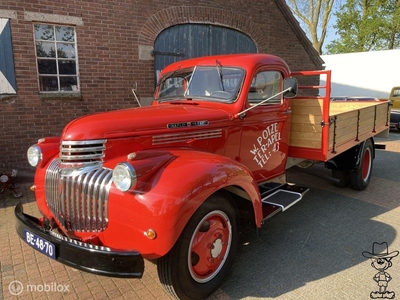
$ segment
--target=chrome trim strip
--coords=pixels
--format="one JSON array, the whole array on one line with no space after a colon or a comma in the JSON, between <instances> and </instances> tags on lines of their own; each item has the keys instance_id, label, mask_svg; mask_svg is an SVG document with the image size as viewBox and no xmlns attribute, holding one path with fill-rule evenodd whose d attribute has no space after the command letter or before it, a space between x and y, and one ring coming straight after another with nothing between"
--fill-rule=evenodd
<instances>
[{"instance_id":1,"label":"chrome trim strip","mask_svg":"<svg viewBox=\"0 0 400 300\"><path fill-rule=\"evenodd\" d=\"M95 245L86 243L73 239L67 237L53 231L49 231L50 235L60 240L66 241L66 242L70 243L83 247L90 249L106 251L110 251L112 250L108 247Z\"/></svg>"},{"instance_id":2,"label":"chrome trim strip","mask_svg":"<svg viewBox=\"0 0 400 300\"><path fill-rule=\"evenodd\" d=\"M205 139L218 138L222 137L222 129L216 129L214 130L186 132L170 134L165 134L153 136L153 145L158 145L171 143L175 143L188 142L192 140L201 140Z\"/></svg>"},{"instance_id":3,"label":"chrome trim strip","mask_svg":"<svg viewBox=\"0 0 400 300\"><path fill-rule=\"evenodd\" d=\"M105 152L106 147L105 145L107 141L105 138L101 140L72 141L61 141L60 150L60 161L63 167L69 169L78 169L86 166L93 165L97 167L97 168L102 166L105 155L104 150Z\"/></svg>"},{"instance_id":4,"label":"chrome trim strip","mask_svg":"<svg viewBox=\"0 0 400 300\"><path fill-rule=\"evenodd\" d=\"M77 141L62 141L62 145L86 145L101 144L105 144L107 140L106 139L103 139L99 140L95 140Z\"/></svg>"},{"instance_id":5,"label":"chrome trim strip","mask_svg":"<svg viewBox=\"0 0 400 300\"><path fill-rule=\"evenodd\" d=\"M74 155L66 155L61 153L62 159L64 161L73 161L87 159L85 160L92 159L100 159L104 158L104 154L103 153L99 154L92 154ZM94 149L93 151L95 151Z\"/></svg>"}]
</instances>

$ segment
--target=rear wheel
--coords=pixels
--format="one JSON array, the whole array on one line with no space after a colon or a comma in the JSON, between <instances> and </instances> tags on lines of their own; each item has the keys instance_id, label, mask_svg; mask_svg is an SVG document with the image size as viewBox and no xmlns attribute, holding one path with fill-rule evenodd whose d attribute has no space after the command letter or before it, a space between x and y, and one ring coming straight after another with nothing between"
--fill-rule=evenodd
<instances>
[{"instance_id":1,"label":"rear wheel","mask_svg":"<svg viewBox=\"0 0 400 300\"><path fill-rule=\"evenodd\" d=\"M212 196L202 204L192 217L185 228L177 242L168 254L158 260L158 274L161 282L166 290L174 297L180 299L205 299L215 291L220 286L227 275L232 264L236 251L238 243L238 234L235 210L227 199L227 195L221 193Z\"/></svg>"},{"instance_id":2,"label":"rear wheel","mask_svg":"<svg viewBox=\"0 0 400 300\"><path fill-rule=\"evenodd\" d=\"M360 190L364 190L368 185L371 177L373 162L373 146L371 140L367 140L364 145L360 158L361 159L359 164L354 171L350 172L349 176L350 184L353 189Z\"/></svg>"}]
</instances>

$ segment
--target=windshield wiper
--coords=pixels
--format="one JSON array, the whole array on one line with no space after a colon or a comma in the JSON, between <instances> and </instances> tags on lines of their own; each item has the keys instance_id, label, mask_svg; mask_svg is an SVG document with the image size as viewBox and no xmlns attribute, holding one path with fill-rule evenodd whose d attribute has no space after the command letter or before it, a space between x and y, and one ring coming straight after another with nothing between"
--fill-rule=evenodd
<instances>
[{"instance_id":1,"label":"windshield wiper","mask_svg":"<svg viewBox=\"0 0 400 300\"><path fill-rule=\"evenodd\" d=\"M222 86L222 91L225 91L223 80L222 68L222 64L217 60L216 59L216 64L218 73L220 78L221 88Z\"/></svg>"},{"instance_id":2,"label":"windshield wiper","mask_svg":"<svg viewBox=\"0 0 400 300\"><path fill-rule=\"evenodd\" d=\"M173 77L177 72L181 70L182 65L179 65L177 69L171 72L173 73L169 74L169 76L164 78L165 79L161 81L161 80L158 81L156 85L156 87L157 87L167 79Z\"/></svg>"}]
</instances>

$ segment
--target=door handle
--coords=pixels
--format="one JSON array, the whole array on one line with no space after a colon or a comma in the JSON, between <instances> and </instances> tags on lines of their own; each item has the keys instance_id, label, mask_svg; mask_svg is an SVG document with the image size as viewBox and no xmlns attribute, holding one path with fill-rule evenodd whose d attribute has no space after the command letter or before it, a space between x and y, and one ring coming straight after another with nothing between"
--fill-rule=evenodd
<instances>
[{"instance_id":1,"label":"door handle","mask_svg":"<svg viewBox=\"0 0 400 300\"><path fill-rule=\"evenodd\" d=\"M291 114L292 112L290 109L281 113L286 115L287 114Z\"/></svg>"}]
</instances>

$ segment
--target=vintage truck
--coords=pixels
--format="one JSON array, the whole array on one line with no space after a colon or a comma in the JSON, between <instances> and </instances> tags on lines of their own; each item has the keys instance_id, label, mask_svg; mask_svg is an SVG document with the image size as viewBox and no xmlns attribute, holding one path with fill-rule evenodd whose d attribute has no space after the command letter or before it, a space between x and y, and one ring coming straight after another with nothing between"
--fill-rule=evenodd
<instances>
[{"instance_id":1,"label":"vintage truck","mask_svg":"<svg viewBox=\"0 0 400 300\"><path fill-rule=\"evenodd\" d=\"M398 109L400 109L400 86L397 86L392 88L390 93L389 96L389 101L393 102L392 103L393 108Z\"/></svg>"},{"instance_id":2,"label":"vintage truck","mask_svg":"<svg viewBox=\"0 0 400 300\"><path fill-rule=\"evenodd\" d=\"M144 259L156 261L160 282L172 296L181 299L204 299L216 290L228 274L238 246L239 217L247 216L258 230L269 217L287 209L300 200L308 189L286 182L286 169L299 164L305 166L322 161L331 170L337 185L363 191L370 181L375 151L373 136L388 130L389 101L372 102L330 103L330 71L291 72L286 62L278 57L265 54L242 54L203 57L176 62L161 71L151 106L108 112L81 117L69 123L60 136L41 139L27 151L29 163L36 168L33 189L42 217L36 217L24 214L22 204L16 205L17 232L26 243L49 257L69 266L99 275L140 278L144 271ZM327 86L299 85L299 81L316 83L321 74L327 77ZM325 97L317 96L321 88L326 90Z\"/></svg>"},{"instance_id":3,"label":"vintage truck","mask_svg":"<svg viewBox=\"0 0 400 300\"><path fill-rule=\"evenodd\" d=\"M388 100L391 101L392 107L390 114L390 128L400 130L400 86L396 86L391 89Z\"/></svg>"}]
</instances>

